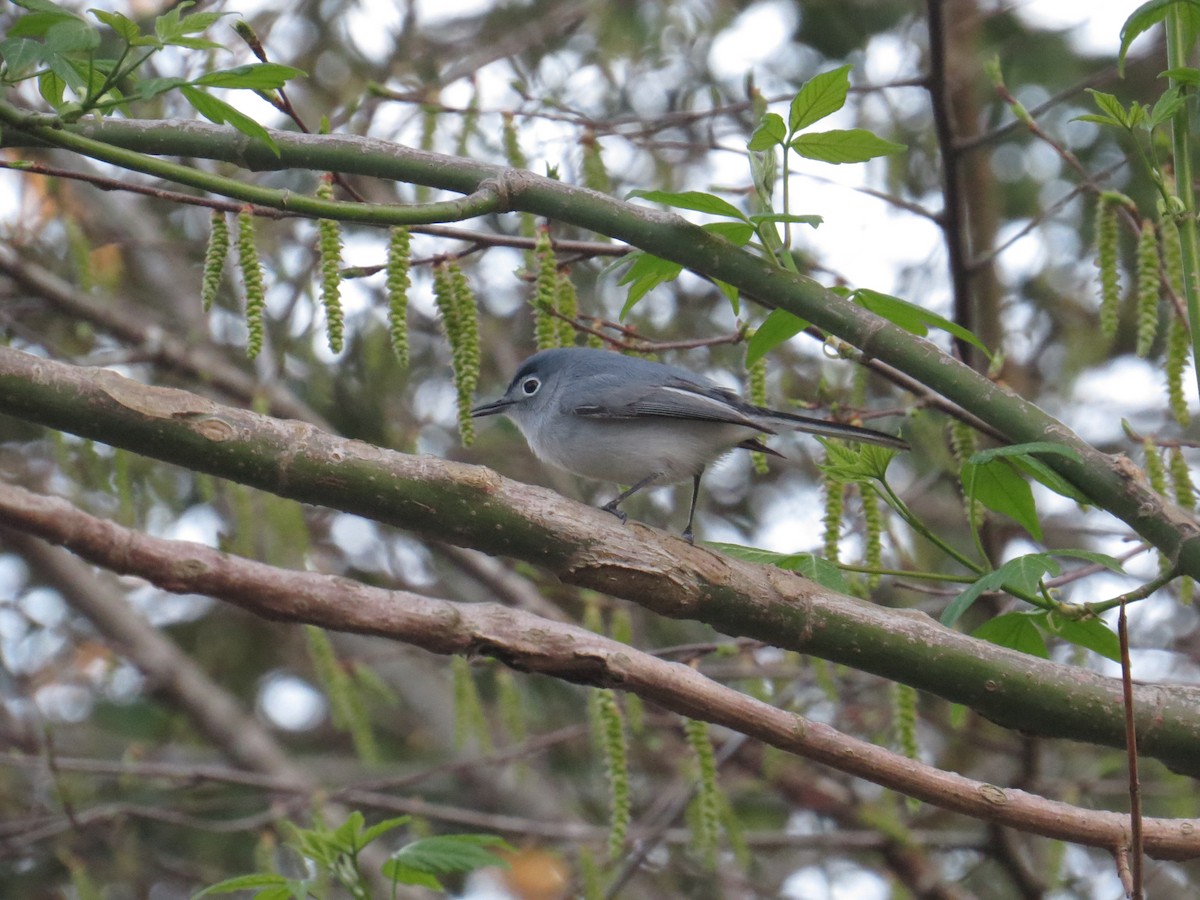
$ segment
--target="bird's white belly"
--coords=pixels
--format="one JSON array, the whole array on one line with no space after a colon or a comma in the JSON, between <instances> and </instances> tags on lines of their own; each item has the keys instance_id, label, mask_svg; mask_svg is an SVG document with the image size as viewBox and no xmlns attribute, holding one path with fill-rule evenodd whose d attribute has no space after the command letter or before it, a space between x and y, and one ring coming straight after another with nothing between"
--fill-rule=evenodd
<instances>
[{"instance_id":1,"label":"bird's white belly","mask_svg":"<svg viewBox=\"0 0 1200 900\"><path fill-rule=\"evenodd\" d=\"M592 419L575 416L568 427L535 433L522 429L530 446L539 458L561 468L583 476L625 485L633 485L653 476L652 484L667 484L686 480L701 472L705 466L741 442L763 433L749 427L723 423L677 419Z\"/></svg>"}]
</instances>

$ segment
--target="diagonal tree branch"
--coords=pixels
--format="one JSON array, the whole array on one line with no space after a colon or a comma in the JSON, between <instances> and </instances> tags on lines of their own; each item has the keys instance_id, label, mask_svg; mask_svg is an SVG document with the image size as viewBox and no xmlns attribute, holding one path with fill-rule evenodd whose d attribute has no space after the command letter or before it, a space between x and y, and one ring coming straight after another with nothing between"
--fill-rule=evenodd
<instances>
[{"instance_id":1,"label":"diagonal tree branch","mask_svg":"<svg viewBox=\"0 0 1200 900\"><path fill-rule=\"evenodd\" d=\"M1027 732L1123 747L1125 738L1120 683L1081 668L1057 664L971 638L936 624L923 614L890 610L834 593L792 573L733 560L634 522L624 526L606 513L565 500L551 491L509 481L486 469L427 457L411 456L336 437L305 423L279 420L218 404L181 390L144 386L106 370L75 367L0 347L0 411L243 483L300 501L332 507L416 531L426 537L522 559L554 572L563 581L628 599L666 617L701 620L729 635L750 637L878 674L973 708L995 722ZM1200 688L1143 684L1134 688L1141 752L1188 773L1200 773Z\"/></svg>"},{"instance_id":2,"label":"diagonal tree branch","mask_svg":"<svg viewBox=\"0 0 1200 900\"><path fill-rule=\"evenodd\" d=\"M1200 578L1200 528L1194 518L1154 492L1127 458L1101 453L1044 410L942 352L935 346L830 291L812 279L785 270L675 215L638 206L524 171L413 149L374 138L271 132L279 153L231 129L197 122L114 120L61 126L0 101L0 146L60 145L104 159L113 156L107 148L227 161L255 171L300 168L356 174L427 185L463 194L478 193L492 199L492 209L529 212L613 237L711 278L726 282L767 308L787 310L894 367L971 412L1014 443L1050 442L1069 452L1044 455L1043 460L1099 506L1117 516L1179 565L1181 573ZM320 214L338 217L341 208L322 207ZM370 218L373 212L363 211L352 219ZM143 160L135 169L155 168Z\"/></svg>"},{"instance_id":3,"label":"diagonal tree branch","mask_svg":"<svg viewBox=\"0 0 1200 900\"><path fill-rule=\"evenodd\" d=\"M91 516L60 499L41 496L10 486L0 486L0 507L7 525L62 545L90 561L122 573L138 575L169 591L206 593L273 620L310 622L328 628L395 639L441 654L485 654L519 670L549 675L572 682L615 688L635 693L679 714L725 726L769 744L954 811L1050 837L1115 850L1127 845L1128 817L1119 814L1084 810L1017 790L1004 789L926 766L717 684L687 665L667 662L586 630L490 603L462 604L399 591L387 591L339 577L285 570L226 554L199 544L155 538ZM1155 857L1177 859L1200 857L1200 821L1152 819L1144 821L1146 851Z\"/></svg>"}]
</instances>

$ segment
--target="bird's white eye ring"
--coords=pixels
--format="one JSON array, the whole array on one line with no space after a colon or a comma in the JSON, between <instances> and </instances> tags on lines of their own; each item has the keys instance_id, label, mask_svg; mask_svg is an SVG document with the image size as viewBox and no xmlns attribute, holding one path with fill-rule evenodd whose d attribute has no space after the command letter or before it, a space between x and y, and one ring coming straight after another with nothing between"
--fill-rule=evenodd
<instances>
[{"instance_id":1,"label":"bird's white eye ring","mask_svg":"<svg viewBox=\"0 0 1200 900\"><path fill-rule=\"evenodd\" d=\"M522 381L521 386L522 392L527 396L533 396L541 388L541 383L539 379L531 376Z\"/></svg>"}]
</instances>

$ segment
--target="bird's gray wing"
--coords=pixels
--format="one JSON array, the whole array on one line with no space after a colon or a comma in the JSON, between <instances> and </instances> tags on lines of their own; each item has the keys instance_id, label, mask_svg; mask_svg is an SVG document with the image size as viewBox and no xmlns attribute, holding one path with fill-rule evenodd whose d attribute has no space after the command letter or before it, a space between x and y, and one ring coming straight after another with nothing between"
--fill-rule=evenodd
<instances>
[{"instance_id":1,"label":"bird's gray wing","mask_svg":"<svg viewBox=\"0 0 1200 900\"><path fill-rule=\"evenodd\" d=\"M741 410L747 405L736 394L714 385L702 384L683 379L668 379L662 385L622 384L607 376L589 379L571 394L588 396L589 402L572 404L564 411L583 417L601 419L631 419L657 417L716 422L740 425L766 433L776 433Z\"/></svg>"}]
</instances>

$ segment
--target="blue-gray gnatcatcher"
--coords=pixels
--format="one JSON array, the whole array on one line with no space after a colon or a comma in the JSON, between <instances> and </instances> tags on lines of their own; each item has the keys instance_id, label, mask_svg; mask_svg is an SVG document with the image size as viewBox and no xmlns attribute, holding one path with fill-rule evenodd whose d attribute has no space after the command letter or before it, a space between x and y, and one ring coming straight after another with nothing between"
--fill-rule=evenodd
<instances>
[{"instance_id":1,"label":"blue-gray gnatcatcher","mask_svg":"<svg viewBox=\"0 0 1200 900\"><path fill-rule=\"evenodd\" d=\"M736 447L779 455L759 441L783 428L908 450L906 441L882 432L759 407L710 380L677 367L604 350L566 347L540 352L524 360L502 398L473 408L470 415L478 417L503 413L513 419L537 457L576 474L630 486L602 508L626 521L619 504L644 487L693 479L693 496L684 538L690 542L701 475L708 464Z\"/></svg>"}]
</instances>

